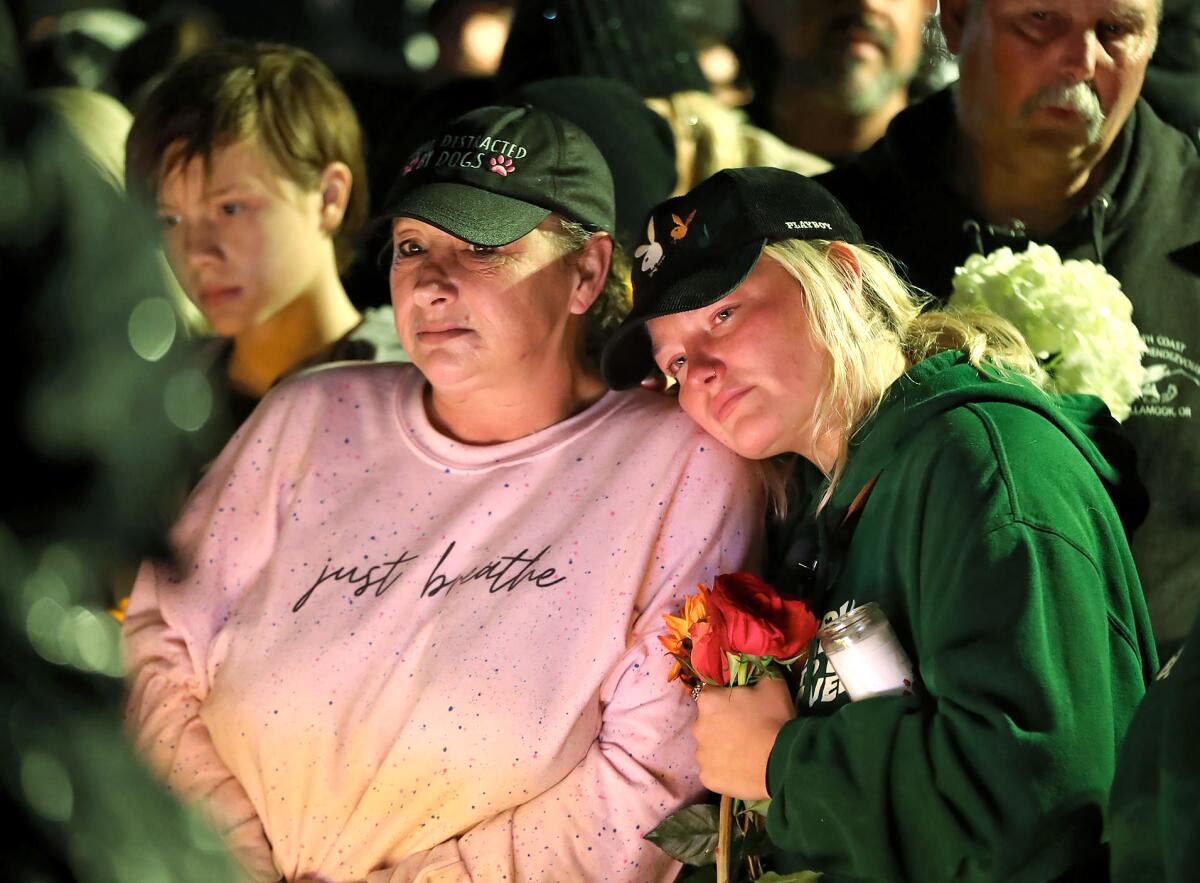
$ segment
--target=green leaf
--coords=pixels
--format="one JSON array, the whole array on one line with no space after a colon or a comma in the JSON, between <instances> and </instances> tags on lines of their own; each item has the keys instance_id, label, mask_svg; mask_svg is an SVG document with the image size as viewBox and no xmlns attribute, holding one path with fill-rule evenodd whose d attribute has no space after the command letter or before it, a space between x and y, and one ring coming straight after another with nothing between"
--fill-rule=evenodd
<instances>
[{"instance_id":1,"label":"green leaf","mask_svg":"<svg viewBox=\"0 0 1200 883\"><path fill-rule=\"evenodd\" d=\"M785 875L780 875L774 872L768 872L757 879L756 883L816 883L822 875L820 872L808 871L804 871Z\"/></svg>"},{"instance_id":2,"label":"green leaf","mask_svg":"<svg viewBox=\"0 0 1200 883\"><path fill-rule=\"evenodd\" d=\"M744 805L746 809L764 817L767 815L771 802L771 798L765 798L760 800L748 802Z\"/></svg>"},{"instance_id":3,"label":"green leaf","mask_svg":"<svg viewBox=\"0 0 1200 883\"><path fill-rule=\"evenodd\" d=\"M732 651L726 651L727 661L729 669L729 686L736 686L739 682L739 675L742 663L741 655L737 654Z\"/></svg>"},{"instance_id":4,"label":"green leaf","mask_svg":"<svg viewBox=\"0 0 1200 883\"><path fill-rule=\"evenodd\" d=\"M678 811L666 818L652 831L644 837L675 859L689 865L704 865L713 863L718 839L719 807L710 804L694 805Z\"/></svg>"}]
</instances>

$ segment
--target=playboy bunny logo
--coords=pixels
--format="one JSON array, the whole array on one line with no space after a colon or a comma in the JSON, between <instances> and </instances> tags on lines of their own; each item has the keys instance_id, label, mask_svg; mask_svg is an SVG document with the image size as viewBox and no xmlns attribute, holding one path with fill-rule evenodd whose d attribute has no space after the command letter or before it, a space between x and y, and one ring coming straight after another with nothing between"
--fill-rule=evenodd
<instances>
[{"instance_id":1,"label":"playboy bunny logo","mask_svg":"<svg viewBox=\"0 0 1200 883\"><path fill-rule=\"evenodd\" d=\"M505 177L510 174L516 171L514 164L511 159L507 158L502 154L498 154L491 158L489 171Z\"/></svg>"},{"instance_id":2,"label":"playboy bunny logo","mask_svg":"<svg viewBox=\"0 0 1200 883\"><path fill-rule=\"evenodd\" d=\"M641 270L649 275L653 275L664 258L664 250L662 244L655 242L654 220L651 218L648 225L647 232L649 243L638 247L634 253L635 258L641 258Z\"/></svg>"},{"instance_id":3,"label":"playboy bunny logo","mask_svg":"<svg viewBox=\"0 0 1200 883\"><path fill-rule=\"evenodd\" d=\"M695 217L697 211L693 210L688 216L686 221L681 219L678 215L672 214L672 220L676 226L671 231L671 238L676 241L681 240L687 235L689 226Z\"/></svg>"}]
</instances>

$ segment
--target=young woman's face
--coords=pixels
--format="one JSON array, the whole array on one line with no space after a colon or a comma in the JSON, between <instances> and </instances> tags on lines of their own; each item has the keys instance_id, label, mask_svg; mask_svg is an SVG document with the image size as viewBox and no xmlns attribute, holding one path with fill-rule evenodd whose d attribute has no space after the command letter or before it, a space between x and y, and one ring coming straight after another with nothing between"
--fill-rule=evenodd
<instances>
[{"instance_id":1,"label":"young woman's face","mask_svg":"<svg viewBox=\"0 0 1200 883\"><path fill-rule=\"evenodd\" d=\"M746 458L762 459L786 452L796 452L817 463L810 439L812 414L827 377L827 353L812 340L799 284L778 262L764 255L742 285L724 298L703 309L652 319L647 324L659 369L679 383L679 402L687 414L720 442Z\"/></svg>"},{"instance_id":2,"label":"young woman's face","mask_svg":"<svg viewBox=\"0 0 1200 883\"><path fill-rule=\"evenodd\" d=\"M521 378L545 378L549 372L564 371L564 360L574 358L573 317L587 309L578 310L575 275L554 235L541 227L508 245L496 247L475 246L423 221L404 217L395 220L390 285L399 339L436 391L471 390L521 382Z\"/></svg>"},{"instance_id":3,"label":"young woman's face","mask_svg":"<svg viewBox=\"0 0 1200 883\"><path fill-rule=\"evenodd\" d=\"M165 253L183 289L217 334L232 338L260 324L316 287L327 273L337 274L331 239L322 216L322 198L320 192L307 192L276 171L254 138L214 150L208 170L200 157L175 167L163 179L158 192L158 213Z\"/></svg>"}]
</instances>

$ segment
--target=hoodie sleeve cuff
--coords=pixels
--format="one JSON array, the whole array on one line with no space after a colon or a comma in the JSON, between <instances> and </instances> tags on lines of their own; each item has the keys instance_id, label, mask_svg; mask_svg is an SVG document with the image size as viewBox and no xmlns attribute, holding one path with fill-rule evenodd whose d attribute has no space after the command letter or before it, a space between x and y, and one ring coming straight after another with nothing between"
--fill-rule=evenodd
<instances>
[{"instance_id":1,"label":"hoodie sleeve cuff","mask_svg":"<svg viewBox=\"0 0 1200 883\"><path fill-rule=\"evenodd\" d=\"M795 744L807 727L815 722L815 718L799 717L788 722L782 727L777 736L768 759L766 778L767 793L773 800L781 786L788 766L788 758Z\"/></svg>"}]
</instances>

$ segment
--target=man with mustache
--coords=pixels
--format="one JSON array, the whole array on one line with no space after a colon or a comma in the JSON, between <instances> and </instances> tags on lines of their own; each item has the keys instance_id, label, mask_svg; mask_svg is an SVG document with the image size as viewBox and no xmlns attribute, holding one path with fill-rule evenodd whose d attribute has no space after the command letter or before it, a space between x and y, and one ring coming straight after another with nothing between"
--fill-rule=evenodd
<instances>
[{"instance_id":1,"label":"man with mustache","mask_svg":"<svg viewBox=\"0 0 1200 883\"><path fill-rule=\"evenodd\" d=\"M925 28L936 8L936 0L747 0L747 11L774 44L780 56L777 75L764 102L772 131L792 145L834 161L851 157L875 143L883 134L890 120L909 103L909 88L922 61Z\"/></svg>"},{"instance_id":2,"label":"man with mustache","mask_svg":"<svg viewBox=\"0 0 1200 883\"><path fill-rule=\"evenodd\" d=\"M1030 241L1052 245L1063 258L1098 262L1120 281L1134 308L1133 319L1149 348L1142 362L1149 372L1141 396L1121 430L1138 451L1138 469L1151 497L1150 512L1132 542L1162 659L1169 658L1200 612L1200 373L1200 159L1184 135L1164 123L1139 95L1159 31L1161 0L941 0L941 21L950 49L958 55L961 78L956 85L898 114L880 143L852 163L821 178L859 221L866 237L904 262L912 282L941 299L950 294L954 269L974 252L987 253L1004 246L1023 251Z\"/></svg>"}]
</instances>

